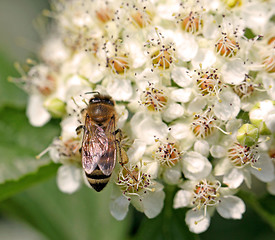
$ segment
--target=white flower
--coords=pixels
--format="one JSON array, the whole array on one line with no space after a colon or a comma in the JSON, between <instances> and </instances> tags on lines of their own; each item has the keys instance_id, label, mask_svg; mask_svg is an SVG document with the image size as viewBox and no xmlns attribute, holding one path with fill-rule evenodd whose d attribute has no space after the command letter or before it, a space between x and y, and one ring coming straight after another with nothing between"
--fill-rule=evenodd
<instances>
[{"instance_id":1,"label":"white flower","mask_svg":"<svg viewBox=\"0 0 275 240\"><path fill-rule=\"evenodd\" d=\"M239 198L231 195L233 194L226 188L221 187L221 183L213 178L212 176L208 176L210 177L201 180L193 181L186 181L181 187L182 189L177 192L174 199L174 208L189 207L193 208L187 212L185 220L190 230L195 233L200 233L206 231L209 226L210 222L210 217L213 213L214 207L215 207L220 215L225 218L240 219L245 211L245 205L243 201Z\"/></svg>"},{"instance_id":2,"label":"white flower","mask_svg":"<svg viewBox=\"0 0 275 240\"><path fill-rule=\"evenodd\" d=\"M197 152L188 152L183 156L182 163L182 170L184 174L185 177L192 180L199 179L201 179L208 176L210 173L212 169L212 165L211 164L206 157Z\"/></svg>"},{"instance_id":3,"label":"white flower","mask_svg":"<svg viewBox=\"0 0 275 240\"><path fill-rule=\"evenodd\" d=\"M143 212L149 218L154 218L159 214L163 207L163 203L165 195L163 191L163 186L159 183L152 179L151 176L143 172L143 165L138 163L137 165L129 165L121 168L116 182L117 186L114 186L113 193L111 197L112 201L110 204L111 213L116 219L121 220L126 216L128 209L130 203L139 211Z\"/></svg>"}]
</instances>

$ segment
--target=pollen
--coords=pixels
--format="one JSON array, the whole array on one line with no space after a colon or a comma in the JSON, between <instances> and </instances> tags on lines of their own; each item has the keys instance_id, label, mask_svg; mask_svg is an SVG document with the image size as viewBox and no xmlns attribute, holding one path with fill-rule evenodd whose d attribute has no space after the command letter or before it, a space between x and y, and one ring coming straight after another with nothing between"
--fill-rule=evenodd
<instances>
[{"instance_id":1,"label":"pollen","mask_svg":"<svg viewBox=\"0 0 275 240\"><path fill-rule=\"evenodd\" d=\"M220 37L215 45L216 51L219 54L224 57L231 57L236 55L236 54L240 48L239 43L232 38L227 35L226 33L222 33L222 36Z\"/></svg>"},{"instance_id":2,"label":"pollen","mask_svg":"<svg viewBox=\"0 0 275 240\"><path fill-rule=\"evenodd\" d=\"M149 83L149 85L143 93L142 92L141 99L141 104L145 106L150 111L156 112L160 112L166 107L168 99L163 90L160 90L154 87L153 84Z\"/></svg>"},{"instance_id":3,"label":"pollen","mask_svg":"<svg viewBox=\"0 0 275 240\"><path fill-rule=\"evenodd\" d=\"M177 144L172 142L164 143L158 141L159 143L158 149L154 151L153 154L154 159L158 161L162 166L168 167L172 167L179 161L181 156L181 152L178 149L178 148Z\"/></svg>"},{"instance_id":4,"label":"pollen","mask_svg":"<svg viewBox=\"0 0 275 240\"><path fill-rule=\"evenodd\" d=\"M254 165L259 159L259 154L257 150L257 147L259 146L255 145L250 147L246 146L242 146L242 145L236 142L227 150L228 157L233 165L237 167L238 168L242 168L247 165L249 165L254 168L258 170L262 170L261 169L254 166Z\"/></svg>"},{"instance_id":5,"label":"pollen","mask_svg":"<svg viewBox=\"0 0 275 240\"><path fill-rule=\"evenodd\" d=\"M205 180L201 180L195 187L193 191L193 199L192 204L196 205L195 206L194 210L196 209L200 210L203 206L205 208L208 206L213 206L219 203L220 202L219 197L220 196L219 191L220 186L221 188L221 183L218 181L211 181L204 179Z\"/></svg>"}]
</instances>

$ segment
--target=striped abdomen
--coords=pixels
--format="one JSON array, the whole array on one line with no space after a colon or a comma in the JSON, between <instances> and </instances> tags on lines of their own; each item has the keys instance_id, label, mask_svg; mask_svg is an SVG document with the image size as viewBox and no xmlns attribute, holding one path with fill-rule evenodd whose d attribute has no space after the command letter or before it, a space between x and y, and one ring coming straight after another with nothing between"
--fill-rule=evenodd
<instances>
[{"instance_id":1,"label":"striped abdomen","mask_svg":"<svg viewBox=\"0 0 275 240\"><path fill-rule=\"evenodd\" d=\"M99 192L106 186L110 179L111 175L107 176L103 174L101 170L97 167L91 174L87 174L86 172L86 176L89 183L97 192Z\"/></svg>"}]
</instances>

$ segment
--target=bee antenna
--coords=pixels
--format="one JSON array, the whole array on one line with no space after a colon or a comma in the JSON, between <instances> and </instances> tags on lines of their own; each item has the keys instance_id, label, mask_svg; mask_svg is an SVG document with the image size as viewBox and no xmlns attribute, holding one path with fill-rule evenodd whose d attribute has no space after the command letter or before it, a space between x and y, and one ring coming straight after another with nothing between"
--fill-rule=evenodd
<instances>
[{"instance_id":1,"label":"bee antenna","mask_svg":"<svg viewBox=\"0 0 275 240\"><path fill-rule=\"evenodd\" d=\"M99 95L101 94L97 91L90 91L92 92L87 92L84 94L95 94L95 93Z\"/></svg>"}]
</instances>

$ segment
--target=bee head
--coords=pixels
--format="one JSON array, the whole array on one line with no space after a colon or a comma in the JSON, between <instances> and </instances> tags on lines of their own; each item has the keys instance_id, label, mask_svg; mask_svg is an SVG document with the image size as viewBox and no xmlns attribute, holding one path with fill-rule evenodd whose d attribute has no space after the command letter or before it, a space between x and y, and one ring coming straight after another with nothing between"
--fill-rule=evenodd
<instances>
[{"instance_id":1,"label":"bee head","mask_svg":"<svg viewBox=\"0 0 275 240\"><path fill-rule=\"evenodd\" d=\"M109 105L114 106L114 102L110 96L106 95L102 95L99 93L96 94L96 95L89 100L89 104L104 103Z\"/></svg>"}]
</instances>

